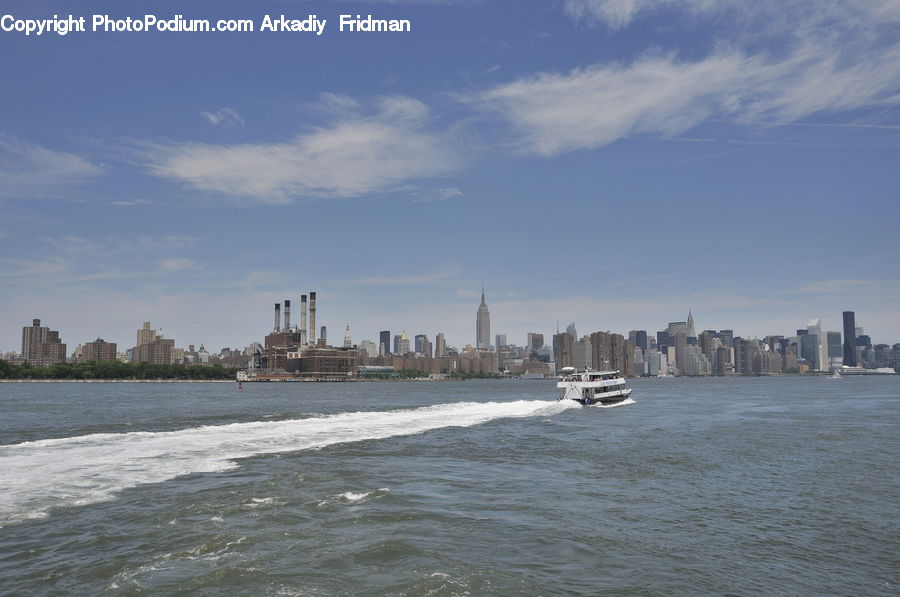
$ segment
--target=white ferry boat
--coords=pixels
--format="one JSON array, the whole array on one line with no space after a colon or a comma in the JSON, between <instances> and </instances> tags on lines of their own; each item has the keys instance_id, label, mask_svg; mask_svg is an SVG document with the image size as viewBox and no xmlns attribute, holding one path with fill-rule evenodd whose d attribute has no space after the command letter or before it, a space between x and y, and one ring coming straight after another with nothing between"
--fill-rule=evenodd
<instances>
[{"instance_id":1,"label":"white ferry boat","mask_svg":"<svg viewBox=\"0 0 900 597\"><path fill-rule=\"evenodd\" d=\"M577 372L574 367L566 367L560 370L561 376L557 384L558 400L571 399L583 405L588 406L599 404L606 405L618 403L628 399L632 391L630 388L625 387L625 379L619 375L619 371L596 371L586 370L582 372Z\"/></svg>"}]
</instances>

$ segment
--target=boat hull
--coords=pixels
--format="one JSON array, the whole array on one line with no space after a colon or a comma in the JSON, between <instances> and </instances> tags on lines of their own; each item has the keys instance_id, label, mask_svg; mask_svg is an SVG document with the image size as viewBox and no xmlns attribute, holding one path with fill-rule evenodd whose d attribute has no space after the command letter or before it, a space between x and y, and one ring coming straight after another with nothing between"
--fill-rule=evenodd
<instances>
[{"instance_id":1,"label":"boat hull","mask_svg":"<svg viewBox=\"0 0 900 597\"><path fill-rule=\"evenodd\" d=\"M610 405L622 402L629 398L632 391L629 387L606 396L593 398L580 398L582 399L568 398L584 406Z\"/></svg>"}]
</instances>

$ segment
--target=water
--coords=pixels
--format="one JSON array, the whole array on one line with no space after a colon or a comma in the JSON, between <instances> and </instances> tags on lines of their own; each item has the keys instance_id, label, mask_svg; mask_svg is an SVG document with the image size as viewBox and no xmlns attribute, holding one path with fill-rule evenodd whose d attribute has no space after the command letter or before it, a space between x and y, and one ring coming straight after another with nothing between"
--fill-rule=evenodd
<instances>
[{"instance_id":1,"label":"water","mask_svg":"<svg viewBox=\"0 0 900 597\"><path fill-rule=\"evenodd\" d=\"M656 379L632 381L634 404L590 409L555 401L552 381L321 384L217 384L0 384L0 594L21 595L503 595L694 595L698 594L897 595L900 564L900 444L900 377L830 380L826 378Z\"/></svg>"}]
</instances>

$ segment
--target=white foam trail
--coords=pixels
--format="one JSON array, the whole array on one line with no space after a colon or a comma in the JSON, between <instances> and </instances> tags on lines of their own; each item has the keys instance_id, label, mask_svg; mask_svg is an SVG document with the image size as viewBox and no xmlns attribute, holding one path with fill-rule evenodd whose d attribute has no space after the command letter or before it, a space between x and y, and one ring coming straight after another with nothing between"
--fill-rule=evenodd
<instances>
[{"instance_id":1,"label":"white foam trail","mask_svg":"<svg viewBox=\"0 0 900 597\"><path fill-rule=\"evenodd\" d=\"M169 432L105 433L0 446L0 526L26 519L44 516L54 507L90 504L113 499L118 491L146 483L157 483L190 473L221 471L236 467L234 460L256 455L326 447L335 444L421 433L429 430L454 426L467 427L507 417L549 416L579 406L573 401L517 401L513 402L459 403L385 412L357 412L302 419L254 422L202 427Z\"/></svg>"}]
</instances>

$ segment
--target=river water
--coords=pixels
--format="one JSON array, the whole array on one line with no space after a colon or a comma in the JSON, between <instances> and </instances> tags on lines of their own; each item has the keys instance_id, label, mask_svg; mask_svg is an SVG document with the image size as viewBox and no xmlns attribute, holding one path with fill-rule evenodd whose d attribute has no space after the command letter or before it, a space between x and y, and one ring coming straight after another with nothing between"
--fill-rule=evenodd
<instances>
[{"instance_id":1,"label":"river water","mask_svg":"<svg viewBox=\"0 0 900 597\"><path fill-rule=\"evenodd\" d=\"M233 384L0 384L0 595L499 595L898 595L900 582L900 378L639 379L631 381L633 403L606 409L554 402L554 382L509 380L429 383L247 384L240 390Z\"/></svg>"}]
</instances>

